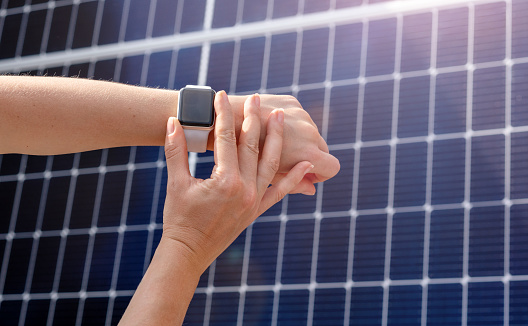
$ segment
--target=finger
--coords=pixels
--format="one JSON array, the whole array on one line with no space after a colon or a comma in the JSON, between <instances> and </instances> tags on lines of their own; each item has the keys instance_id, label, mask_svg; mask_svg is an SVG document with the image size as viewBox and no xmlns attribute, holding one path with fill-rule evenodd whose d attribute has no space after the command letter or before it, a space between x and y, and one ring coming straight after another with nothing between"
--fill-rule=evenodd
<instances>
[{"instance_id":1,"label":"finger","mask_svg":"<svg viewBox=\"0 0 528 326\"><path fill-rule=\"evenodd\" d=\"M312 171L313 175L313 183L321 182L325 181L335 176L339 172L340 168L340 164L338 159L331 154L320 151L318 154L316 159L311 159L315 167Z\"/></svg>"},{"instance_id":2,"label":"finger","mask_svg":"<svg viewBox=\"0 0 528 326\"><path fill-rule=\"evenodd\" d=\"M267 189L260 203L258 215L263 213L272 206L284 198L284 196L292 191L303 179L306 174L312 170L313 166L309 161L303 161L294 166L287 174L287 175L278 182Z\"/></svg>"},{"instance_id":3,"label":"finger","mask_svg":"<svg viewBox=\"0 0 528 326\"><path fill-rule=\"evenodd\" d=\"M168 174L174 176L174 181L177 182L183 181L190 177L191 177L189 169L187 146L185 136L182 128L178 120L173 117L169 117L167 124L167 130L165 144L165 152Z\"/></svg>"},{"instance_id":4,"label":"finger","mask_svg":"<svg viewBox=\"0 0 528 326\"><path fill-rule=\"evenodd\" d=\"M249 97L244 104L244 118L241 129L238 148L239 160L239 164L241 175L245 181L256 183L257 168L259 152L260 124L260 97L256 94Z\"/></svg>"},{"instance_id":5,"label":"finger","mask_svg":"<svg viewBox=\"0 0 528 326\"><path fill-rule=\"evenodd\" d=\"M292 190L290 190L289 194L295 194L314 195L316 191L316 189L313 182L311 177L309 177L313 174L307 173L303 178ZM272 184L276 184L282 180L288 174L284 173L277 173L272 181Z\"/></svg>"},{"instance_id":6,"label":"finger","mask_svg":"<svg viewBox=\"0 0 528 326\"><path fill-rule=\"evenodd\" d=\"M216 172L229 171L238 171L238 161L236 139L234 120L234 115L226 93L225 91L221 91L216 94L215 99L216 122L215 131L214 156L217 167Z\"/></svg>"},{"instance_id":7,"label":"finger","mask_svg":"<svg viewBox=\"0 0 528 326\"><path fill-rule=\"evenodd\" d=\"M268 118L267 129L267 133L265 139L261 158L258 164L257 187L258 194L263 194L275 175L278 171L282 149L283 135L284 111L281 109L276 109L271 112Z\"/></svg>"}]
</instances>

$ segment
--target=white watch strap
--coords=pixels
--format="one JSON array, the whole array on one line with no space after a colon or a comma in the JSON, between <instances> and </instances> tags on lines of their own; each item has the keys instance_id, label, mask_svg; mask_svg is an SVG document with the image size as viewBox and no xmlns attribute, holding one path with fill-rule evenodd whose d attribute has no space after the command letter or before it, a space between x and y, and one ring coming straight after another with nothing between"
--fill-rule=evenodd
<instances>
[{"instance_id":1,"label":"white watch strap","mask_svg":"<svg viewBox=\"0 0 528 326\"><path fill-rule=\"evenodd\" d=\"M189 152L194 152L201 153L206 152L207 148L207 144L210 131L211 130L209 130L184 129L185 136L187 144L187 148Z\"/></svg>"}]
</instances>

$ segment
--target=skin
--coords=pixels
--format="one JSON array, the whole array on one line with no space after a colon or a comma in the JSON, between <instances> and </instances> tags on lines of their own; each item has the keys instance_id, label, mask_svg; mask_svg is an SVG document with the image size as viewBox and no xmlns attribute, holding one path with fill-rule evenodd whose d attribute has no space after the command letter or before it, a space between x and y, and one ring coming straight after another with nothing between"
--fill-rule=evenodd
<instances>
[{"instance_id":1,"label":"skin","mask_svg":"<svg viewBox=\"0 0 528 326\"><path fill-rule=\"evenodd\" d=\"M284 109L272 110L267 122L264 144L260 143L260 115L258 95L251 96L245 101L243 121L240 134L236 137L234 109L230 106L226 92L219 92L215 100L217 123L214 134L215 166L209 180L194 179L189 173L187 151L183 130L176 119L169 119L165 144L168 174L167 196L165 205L162 238L150 265L121 320L120 325L181 325L201 274L236 238L246 228L262 213L281 199L301 182L304 176L314 168L309 161L300 161L279 181L269 187L280 166L281 151L283 147Z\"/></svg>"},{"instance_id":2,"label":"skin","mask_svg":"<svg viewBox=\"0 0 528 326\"><path fill-rule=\"evenodd\" d=\"M0 76L0 153L17 153L39 155L52 155L123 146L163 146L165 139L165 126L168 118L177 114L178 91L155 89L125 85L117 83L74 78L56 77ZM284 138L279 168L273 183L280 181L297 163L305 160L313 163L314 167L313 171L305 176L292 193L315 194L314 183L324 181L334 176L340 169L338 160L329 153L327 145L310 117L295 98L291 96L261 95L260 102L259 120L261 128L259 138L263 145L268 117L273 110L280 108L284 109ZM233 111L236 137L240 135L243 118L243 105L248 96L229 96ZM213 133L211 133L207 149L214 150Z\"/></svg>"}]
</instances>

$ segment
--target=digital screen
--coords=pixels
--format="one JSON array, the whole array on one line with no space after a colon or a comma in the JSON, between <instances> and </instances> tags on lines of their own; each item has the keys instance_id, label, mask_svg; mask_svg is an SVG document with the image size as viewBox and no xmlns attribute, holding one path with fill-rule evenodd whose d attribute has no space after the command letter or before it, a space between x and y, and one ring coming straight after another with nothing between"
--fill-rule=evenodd
<instances>
[{"instance_id":1,"label":"digital screen","mask_svg":"<svg viewBox=\"0 0 528 326\"><path fill-rule=\"evenodd\" d=\"M183 88L180 92L180 99L178 111L178 119L182 125L198 126L203 127L208 127L212 126L214 119L214 111L213 107L214 95L214 91L206 89Z\"/></svg>"}]
</instances>

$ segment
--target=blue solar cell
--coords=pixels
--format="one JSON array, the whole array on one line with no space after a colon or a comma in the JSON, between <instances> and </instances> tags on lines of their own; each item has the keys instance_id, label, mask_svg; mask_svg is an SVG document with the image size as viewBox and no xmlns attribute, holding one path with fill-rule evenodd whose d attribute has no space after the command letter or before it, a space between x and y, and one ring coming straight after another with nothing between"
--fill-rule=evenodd
<instances>
[{"instance_id":1,"label":"blue solar cell","mask_svg":"<svg viewBox=\"0 0 528 326\"><path fill-rule=\"evenodd\" d=\"M528 322L528 282L526 281L515 281L509 283L510 287L509 292L510 293L509 300L509 325L513 326L517 326L526 325Z\"/></svg>"},{"instance_id":2,"label":"blue solar cell","mask_svg":"<svg viewBox=\"0 0 528 326\"><path fill-rule=\"evenodd\" d=\"M75 324L77 316L78 307L79 299L58 299L56 302L54 314L53 323L59 325L71 325Z\"/></svg>"},{"instance_id":3,"label":"blue solar cell","mask_svg":"<svg viewBox=\"0 0 528 326\"><path fill-rule=\"evenodd\" d=\"M431 213L430 236L429 263L429 278L447 278L462 277L463 270L463 262L461 258L463 256L464 236L464 209L456 209L452 210L436 210Z\"/></svg>"},{"instance_id":4,"label":"blue solar cell","mask_svg":"<svg viewBox=\"0 0 528 326\"><path fill-rule=\"evenodd\" d=\"M344 288L339 288L335 289L317 289L315 292L313 320L313 325L340 325L344 323L345 298L346 292Z\"/></svg>"},{"instance_id":5,"label":"blue solar cell","mask_svg":"<svg viewBox=\"0 0 528 326\"><path fill-rule=\"evenodd\" d=\"M528 205L515 205L511 207L510 224L510 263L510 273L513 275L524 275L528 274L528 238L526 236L528 229Z\"/></svg>"},{"instance_id":6,"label":"blue solar cell","mask_svg":"<svg viewBox=\"0 0 528 326\"><path fill-rule=\"evenodd\" d=\"M58 259L59 249L61 238L59 237L41 237L39 240L37 253L33 273L30 292L33 293L50 293L53 289L53 284L55 275L56 265Z\"/></svg>"},{"instance_id":7,"label":"blue solar cell","mask_svg":"<svg viewBox=\"0 0 528 326\"><path fill-rule=\"evenodd\" d=\"M424 142L417 142L419 143L401 144L397 145L396 152L395 182L394 189L394 207L417 206L425 205L426 195L427 156L428 145Z\"/></svg>"},{"instance_id":8,"label":"blue solar cell","mask_svg":"<svg viewBox=\"0 0 528 326\"><path fill-rule=\"evenodd\" d=\"M390 279L394 280L401 279L421 279L423 276L423 263L424 241L424 229L425 219L424 212L415 212L411 213L398 213L393 216L391 255Z\"/></svg>"},{"instance_id":9,"label":"blue solar cell","mask_svg":"<svg viewBox=\"0 0 528 326\"><path fill-rule=\"evenodd\" d=\"M216 260L214 286L239 286L241 283L243 262L246 237L246 232L244 231Z\"/></svg>"},{"instance_id":10,"label":"blue solar cell","mask_svg":"<svg viewBox=\"0 0 528 326\"><path fill-rule=\"evenodd\" d=\"M481 326L482 325L503 325L504 311L504 284L501 282L490 282L486 283L468 283L468 306L467 325Z\"/></svg>"},{"instance_id":11,"label":"blue solar cell","mask_svg":"<svg viewBox=\"0 0 528 326\"><path fill-rule=\"evenodd\" d=\"M511 166L510 189L510 194L511 198L526 198L528 194L528 133L513 133L511 136Z\"/></svg>"},{"instance_id":12,"label":"blue solar cell","mask_svg":"<svg viewBox=\"0 0 528 326\"><path fill-rule=\"evenodd\" d=\"M382 320L383 294L383 288L379 287L354 287L351 294L350 317L350 325L363 325L368 326L381 325Z\"/></svg>"},{"instance_id":13,"label":"blue solar cell","mask_svg":"<svg viewBox=\"0 0 528 326\"><path fill-rule=\"evenodd\" d=\"M471 171L471 202L479 201L500 200L504 199L504 180L505 148L505 137L502 135L493 135L495 136L474 137L472 140Z\"/></svg>"},{"instance_id":14,"label":"blue solar cell","mask_svg":"<svg viewBox=\"0 0 528 326\"><path fill-rule=\"evenodd\" d=\"M72 47L73 49L77 48L88 47L92 45L92 40L98 6L98 2L87 2L79 4L75 21L74 38L73 36Z\"/></svg>"},{"instance_id":15,"label":"blue solar cell","mask_svg":"<svg viewBox=\"0 0 528 326\"><path fill-rule=\"evenodd\" d=\"M350 230L350 217L325 218L321 222L320 229L317 268L317 283L332 282L345 282L347 277L348 254Z\"/></svg>"},{"instance_id":16,"label":"blue solar cell","mask_svg":"<svg viewBox=\"0 0 528 326\"><path fill-rule=\"evenodd\" d=\"M400 89L398 109L398 121L397 134L399 138L422 136L428 135L429 129L429 111L430 81L430 76L403 78L400 83Z\"/></svg>"},{"instance_id":17,"label":"blue solar cell","mask_svg":"<svg viewBox=\"0 0 528 326\"><path fill-rule=\"evenodd\" d=\"M467 7L460 8L438 11L438 33L437 56L437 67L446 67L459 65L463 65L467 63L468 41L468 15L469 15Z\"/></svg>"},{"instance_id":18,"label":"blue solar cell","mask_svg":"<svg viewBox=\"0 0 528 326\"><path fill-rule=\"evenodd\" d=\"M2 157L0 169L0 176L5 175L11 175L16 174L20 172L22 167L23 168L25 168L25 166L21 166L21 161L22 155L16 154L5 154L0 157ZM22 172L25 172L24 171L22 168Z\"/></svg>"},{"instance_id":19,"label":"blue solar cell","mask_svg":"<svg viewBox=\"0 0 528 326\"><path fill-rule=\"evenodd\" d=\"M112 313L111 324L112 325L116 325L118 324L128 305L131 299L131 296L120 296L115 298L113 307L113 311L108 313Z\"/></svg>"},{"instance_id":20,"label":"blue solar cell","mask_svg":"<svg viewBox=\"0 0 528 326\"><path fill-rule=\"evenodd\" d=\"M525 57L528 56L528 40L526 36L528 32L528 20L526 20L528 13L528 3L522 0L513 0L512 3L512 57L515 58Z\"/></svg>"},{"instance_id":21,"label":"blue solar cell","mask_svg":"<svg viewBox=\"0 0 528 326\"><path fill-rule=\"evenodd\" d=\"M497 3L486 4L480 5L475 7L474 61L477 63L500 60L505 59L506 27L506 3L497 2Z\"/></svg>"},{"instance_id":22,"label":"blue solar cell","mask_svg":"<svg viewBox=\"0 0 528 326\"><path fill-rule=\"evenodd\" d=\"M13 15L9 15L4 18L3 25L4 30L12 31L9 33L2 33L2 38L1 36L0 43L3 45L0 49L0 59L10 58L15 56L16 52L19 35L22 21L22 14L15 14Z\"/></svg>"},{"instance_id":23,"label":"blue solar cell","mask_svg":"<svg viewBox=\"0 0 528 326\"><path fill-rule=\"evenodd\" d=\"M141 82L141 76L144 58L144 55L138 55L136 56L126 57L122 59L121 64L121 70L118 82L125 83L135 85L139 85Z\"/></svg>"},{"instance_id":24,"label":"blue solar cell","mask_svg":"<svg viewBox=\"0 0 528 326\"><path fill-rule=\"evenodd\" d=\"M304 3L304 12L305 14L329 10L330 8L330 0L305 0Z\"/></svg>"},{"instance_id":25,"label":"blue solar cell","mask_svg":"<svg viewBox=\"0 0 528 326\"><path fill-rule=\"evenodd\" d=\"M18 212L18 216L16 221L15 232L30 232L35 230L40 205L43 186L43 179L36 179L34 180L28 180L23 183L22 193Z\"/></svg>"},{"instance_id":26,"label":"blue solar cell","mask_svg":"<svg viewBox=\"0 0 528 326\"><path fill-rule=\"evenodd\" d=\"M123 17L124 1L105 1L103 11L100 28L100 32L98 40L99 45L109 44L118 42L119 38L122 17Z\"/></svg>"},{"instance_id":27,"label":"blue solar cell","mask_svg":"<svg viewBox=\"0 0 528 326\"><path fill-rule=\"evenodd\" d=\"M112 281L112 275L114 268L114 261L118 238L118 233L100 233L95 235L95 238L90 240L93 244L92 255L90 263L90 269L87 282L87 291L107 291L111 289Z\"/></svg>"},{"instance_id":28,"label":"blue solar cell","mask_svg":"<svg viewBox=\"0 0 528 326\"><path fill-rule=\"evenodd\" d=\"M299 0L285 0L277 1L273 0L273 18L280 18L284 17L293 16L297 14L298 13L299 5Z\"/></svg>"},{"instance_id":29,"label":"blue solar cell","mask_svg":"<svg viewBox=\"0 0 528 326\"><path fill-rule=\"evenodd\" d=\"M81 64L76 64L68 66L68 71L67 76L72 77L86 78L91 77L89 78L93 77L88 75L90 68L90 63L79 63Z\"/></svg>"},{"instance_id":30,"label":"blue solar cell","mask_svg":"<svg viewBox=\"0 0 528 326\"><path fill-rule=\"evenodd\" d=\"M65 216L71 178L69 177L59 177L55 178L51 178L49 183L46 200L44 215L40 229L45 230L57 230L62 228Z\"/></svg>"},{"instance_id":31,"label":"blue solar cell","mask_svg":"<svg viewBox=\"0 0 528 326\"><path fill-rule=\"evenodd\" d=\"M497 206L495 207L480 207L472 209L470 215L469 246L469 263L468 268L470 276L484 276L503 275L504 271L504 206Z\"/></svg>"},{"instance_id":32,"label":"blue solar cell","mask_svg":"<svg viewBox=\"0 0 528 326\"><path fill-rule=\"evenodd\" d=\"M390 18L388 19L370 21L368 25L368 38L367 53L366 76L372 76L390 74L394 73L396 39L396 28L397 22L395 18Z\"/></svg>"},{"instance_id":33,"label":"blue solar cell","mask_svg":"<svg viewBox=\"0 0 528 326\"><path fill-rule=\"evenodd\" d=\"M26 279L28 271L29 261L31 254L33 243L33 238L27 239L16 239L12 240L11 250L9 257L9 263L5 277L3 280L3 294L17 294L23 293L25 289Z\"/></svg>"},{"instance_id":34,"label":"blue solar cell","mask_svg":"<svg viewBox=\"0 0 528 326\"><path fill-rule=\"evenodd\" d=\"M149 15L150 3L149 1L135 0L129 0L129 6L128 17L124 39L126 41L136 40L145 38L147 31L147 27Z\"/></svg>"},{"instance_id":35,"label":"blue solar cell","mask_svg":"<svg viewBox=\"0 0 528 326\"><path fill-rule=\"evenodd\" d=\"M252 227L252 233L249 260L248 268L247 283L249 285L254 285L275 284L278 249L280 226L280 222L257 222Z\"/></svg>"},{"instance_id":36,"label":"blue solar cell","mask_svg":"<svg viewBox=\"0 0 528 326\"><path fill-rule=\"evenodd\" d=\"M333 151L330 153L340 160L341 168L338 174L335 178L328 180L324 183L324 188L322 204L322 212L339 211L347 211L351 209L352 201L353 171L354 159L354 150L349 150Z\"/></svg>"},{"instance_id":37,"label":"blue solar cell","mask_svg":"<svg viewBox=\"0 0 528 326\"><path fill-rule=\"evenodd\" d=\"M391 138L392 115L393 107L393 91L394 85L392 80L365 84L365 93L363 113L362 135L361 140L365 141L369 141L387 139Z\"/></svg>"},{"instance_id":38,"label":"blue solar cell","mask_svg":"<svg viewBox=\"0 0 528 326\"><path fill-rule=\"evenodd\" d=\"M194 85L198 83L198 75L200 63L201 51L201 47L193 47L179 50L178 52L176 66L176 76L174 82L174 89L179 89L183 87L188 84Z\"/></svg>"},{"instance_id":39,"label":"blue solar cell","mask_svg":"<svg viewBox=\"0 0 528 326\"><path fill-rule=\"evenodd\" d=\"M428 286L427 305L427 326L456 326L461 324L462 316L462 284L431 284Z\"/></svg>"},{"instance_id":40,"label":"blue solar cell","mask_svg":"<svg viewBox=\"0 0 528 326\"><path fill-rule=\"evenodd\" d=\"M238 71L236 78L236 92L258 91L261 87L262 73L262 68L265 46L265 37L257 37L259 38L245 39L240 42L240 49Z\"/></svg>"},{"instance_id":41,"label":"blue solar cell","mask_svg":"<svg viewBox=\"0 0 528 326\"><path fill-rule=\"evenodd\" d=\"M431 45L432 14L428 13L424 14L420 14L405 16L403 20L401 60L401 71L406 72L420 70L425 70L430 67L431 55Z\"/></svg>"},{"instance_id":42,"label":"blue solar cell","mask_svg":"<svg viewBox=\"0 0 528 326\"><path fill-rule=\"evenodd\" d=\"M290 86L293 81L293 75L296 49L297 33L288 33L286 34L281 34L273 35L271 39L270 54L268 74L267 88Z\"/></svg>"},{"instance_id":43,"label":"blue solar cell","mask_svg":"<svg viewBox=\"0 0 528 326\"><path fill-rule=\"evenodd\" d=\"M357 202L358 200L357 208L361 210L366 209L383 208L387 207L388 201L389 168L390 146L380 146L378 147L366 147L361 149L358 187Z\"/></svg>"},{"instance_id":44,"label":"blue solar cell","mask_svg":"<svg viewBox=\"0 0 528 326\"><path fill-rule=\"evenodd\" d=\"M21 55L23 56L28 55L34 55L40 53L42 40L43 36L44 27L48 10L38 10L30 13L28 17L28 23L27 21L26 31L24 39L24 43Z\"/></svg>"},{"instance_id":45,"label":"blue solar cell","mask_svg":"<svg viewBox=\"0 0 528 326\"><path fill-rule=\"evenodd\" d=\"M180 33L184 33L198 31L203 29L203 21L205 13L206 0L194 0L192 1L184 1L182 17L180 28Z\"/></svg>"},{"instance_id":46,"label":"blue solar cell","mask_svg":"<svg viewBox=\"0 0 528 326\"><path fill-rule=\"evenodd\" d=\"M82 324L87 325L100 325L104 324L106 320L107 310L109 298L87 298L84 304L84 309L83 313Z\"/></svg>"},{"instance_id":47,"label":"blue solar cell","mask_svg":"<svg viewBox=\"0 0 528 326\"><path fill-rule=\"evenodd\" d=\"M385 255L387 219L386 215L370 215L360 216L357 217L355 229L353 265L353 281L365 281L384 280L384 275Z\"/></svg>"},{"instance_id":48,"label":"blue solar cell","mask_svg":"<svg viewBox=\"0 0 528 326\"><path fill-rule=\"evenodd\" d=\"M70 221L69 222L69 228L75 229L76 228L87 228L92 226L92 221L94 206L96 200L96 195L98 184L99 174L78 175L75 186L75 191ZM48 226L46 221L43 225L43 230L45 225L47 229L62 229L63 224L57 223Z\"/></svg>"},{"instance_id":49,"label":"blue solar cell","mask_svg":"<svg viewBox=\"0 0 528 326\"><path fill-rule=\"evenodd\" d=\"M431 199L433 204L460 203L464 200L465 178L465 139L457 139L437 141L434 142L433 155L432 188L432 197Z\"/></svg>"},{"instance_id":50,"label":"blue solar cell","mask_svg":"<svg viewBox=\"0 0 528 326\"><path fill-rule=\"evenodd\" d=\"M308 312L309 291L305 290L284 290L280 292L279 305L277 324L281 326L290 325L306 325Z\"/></svg>"},{"instance_id":51,"label":"blue solar cell","mask_svg":"<svg viewBox=\"0 0 528 326\"><path fill-rule=\"evenodd\" d=\"M335 87L332 89L329 109L327 135L326 140L329 145L355 142L356 138L356 126L358 98L358 85L352 85L350 86Z\"/></svg>"},{"instance_id":52,"label":"blue solar cell","mask_svg":"<svg viewBox=\"0 0 528 326\"><path fill-rule=\"evenodd\" d=\"M139 284L143 276L145 264L145 258L148 233L147 231L133 231L129 232L125 232L120 260L119 272L116 290L135 290Z\"/></svg>"},{"instance_id":53,"label":"blue solar cell","mask_svg":"<svg viewBox=\"0 0 528 326\"><path fill-rule=\"evenodd\" d=\"M434 130L436 134L441 134L459 132L464 132L466 129L466 111L467 101L466 97L467 87L467 73L464 71L437 75L435 101L435 123Z\"/></svg>"},{"instance_id":54,"label":"blue solar cell","mask_svg":"<svg viewBox=\"0 0 528 326\"><path fill-rule=\"evenodd\" d=\"M71 169L73 167L74 155L72 154L65 154L63 155L57 155L53 157L52 171L67 170Z\"/></svg>"},{"instance_id":55,"label":"blue solar cell","mask_svg":"<svg viewBox=\"0 0 528 326\"><path fill-rule=\"evenodd\" d=\"M60 292L76 292L81 290L85 260L89 238L89 235L71 235L66 238L66 242L64 256L59 258L59 261L62 257L62 266L58 290ZM57 306L56 310L60 310Z\"/></svg>"},{"instance_id":56,"label":"blue solar cell","mask_svg":"<svg viewBox=\"0 0 528 326\"><path fill-rule=\"evenodd\" d=\"M306 84L319 82L323 82L326 77L327 63L329 28L322 28L321 29L309 30L302 32L302 47L300 61L300 69L299 84Z\"/></svg>"},{"instance_id":57,"label":"blue solar cell","mask_svg":"<svg viewBox=\"0 0 528 326\"><path fill-rule=\"evenodd\" d=\"M139 163L156 162L160 159L161 155L162 155L163 149L162 147L154 146L141 146L136 148L135 159L135 163Z\"/></svg>"},{"instance_id":58,"label":"blue solar cell","mask_svg":"<svg viewBox=\"0 0 528 326\"><path fill-rule=\"evenodd\" d=\"M238 313L239 293L235 292L236 293L214 293L212 297L211 306L210 319L210 323L214 325L231 325L236 324Z\"/></svg>"},{"instance_id":59,"label":"blue solar cell","mask_svg":"<svg viewBox=\"0 0 528 326\"><path fill-rule=\"evenodd\" d=\"M6 233L9 231L9 227L12 213L17 186L17 182L0 182L0 202L2 202L2 205L0 205L0 233Z\"/></svg>"},{"instance_id":60,"label":"blue solar cell","mask_svg":"<svg viewBox=\"0 0 528 326\"><path fill-rule=\"evenodd\" d=\"M194 325L198 326L199 325L203 325L204 313L206 302L206 295L204 294L195 293L189 306L184 320L183 325L188 325L192 326Z\"/></svg>"},{"instance_id":61,"label":"blue solar cell","mask_svg":"<svg viewBox=\"0 0 528 326\"><path fill-rule=\"evenodd\" d=\"M152 209L152 202L155 189L155 185L157 170L153 168L151 169L142 169L134 171L130 195L126 224L128 225L149 224L150 222L150 217Z\"/></svg>"},{"instance_id":62,"label":"blue solar cell","mask_svg":"<svg viewBox=\"0 0 528 326\"><path fill-rule=\"evenodd\" d=\"M336 0L335 3L335 8L337 9L355 6L359 6L359 5L363 4L363 0Z\"/></svg>"},{"instance_id":63,"label":"blue solar cell","mask_svg":"<svg viewBox=\"0 0 528 326\"><path fill-rule=\"evenodd\" d=\"M230 27L235 25L237 21L238 0L216 0L215 3L213 19L212 24L212 28L217 28Z\"/></svg>"},{"instance_id":64,"label":"blue solar cell","mask_svg":"<svg viewBox=\"0 0 528 326\"><path fill-rule=\"evenodd\" d=\"M314 231L314 220L289 220L286 225L281 281L284 284L309 283L311 275L312 255Z\"/></svg>"},{"instance_id":65,"label":"blue solar cell","mask_svg":"<svg viewBox=\"0 0 528 326\"><path fill-rule=\"evenodd\" d=\"M152 36L155 37L170 35L174 34L176 29L177 19L177 9L182 0L156 0L155 17L153 23L152 32Z\"/></svg>"},{"instance_id":66,"label":"blue solar cell","mask_svg":"<svg viewBox=\"0 0 528 326\"><path fill-rule=\"evenodd\" d=\"M24 6L26 1L24 0L7 0L3 1L7 4L7 8L13 8L20 7Z\"/></svg>"},{"instance_id":67,"label":"blue solar cell","mask_svg":"<svg viewBox=\"0 0 528 326\"><path fill-rule=\"evenodd\" d=\"M362 40L363 24L357 23L355 24L343 25L335 27L335 40L333 58L332 80L339 80L355 78L359 76L361 54Z\"/></svg>"},{"instance_id":68,"label":"blue solar cell","mask_svg":"<svg viewBox=\"0 0 528 326\"><path fill-rule=\"evenodd\" d=\"M505 67L496 67L498 68L477 69L474 73L473 100L473 110L472 115L473 119L472 126L472 130L478 130L500 128L505 128L505 95L504 91L506 74Z\"/></svg>"},{"instance_id":69,"label":"blue solar cell","mask_svg":"<svg viewBox=\"0 0 528 326\"><path fill-rule=\"evenodd\" d=\"M511 120L512 126L523 126L528 125L528 112L526 109L528 102L528 98L526 95L528 92L528 64L521 64L517 65L514 65L512 69L512 75L511 112Z\"/></svg>"},{"instance_id":70,"label":"blue solar cell","mask_svg":"<svg viewBox=\"0 0 528 326\"><path fill-rule=\"evenodd\" d=\"M161 182L159 192L158 205L156 215L156 223L160 223L160 225L163 221L163 213L165 201L167 186L167 170L168 169L164 168L162 169Z\"/></svg>"},{"instance_id":71,"label":"blue solar cell","mask_svg":"<svg viewBox=\"0 0 528 326\"><path fill-rule=\"evenodd\" d=\"M50 300L30 300L28 303L26 315L25 320L25 325L36 325L43 322L47 320L49 311Z\"/></svg>"},{"instance_id":72,"label":"blue solar cell","mask_svg":"<svg viewBox=\"0 0 528 326\"><path fill-rule=\"evenodd\" d=\"M268 291L264 292L246 292L245 299L244 310L244 314L243 318L244 324L257 325L261 326L266 325L270 325L272 321L271 319L272 315L274 296L274 292Z\"/></svg>"},{"instance_id":73,"label":"blue solar cell","mask_svg":"<svg viewBox=\"0 0 528 326\"><path fill-rule=\"evenodd\" d=\"M98 79L110 81L114 79L116 63L117 63L117 59L107 59L109 60L104 60L98 61L95 63L94 72L94 79Z\"/></svg>"},{"instance_id":74,"label":"blue solar cell","mask_svg":"<svg viewBox=\"0 0 528 326\"><path fill-rule=\"evenodd\" d=\"M268 5L268 0L254 0L250 3L246 2L243 3L243 7L242 22L244 23L260 21L265 19L267 15L268 9L269 3Z\"/></svg>"},{"instance_id":75,"label":"blue solar cell","mask_svg":"<svg viewBox=\"0 0 528 326\"><path fill-rule=\"evenodd\" d=\"M310 214L315 212L316 206L317 196L308 196L297 194L291 194L287 196L287 202L288 207L287 212L289 214Z\"/></svg>"},{"instance_id":76,"label":"blue solar cell","mask_svg":"<svg viewBox=\"0 0 528 326\"><path fill-rule=\"evenodd\" d=\"M229 93L234 51L235 42L226 42L224 43L220 43L212 44L210 50L210 57L208 69L207 84L217 91L224 90Z\"/></svg>"},{"instance_id":77,"label":"blue solar cell","mask_svg":"<svg viewBox=\"0 0 528 326\"><path fill-rule=\"evenodd\" d=\"M146 82L146 86L158 88L168 88L169 84L169 76L173 52L171 51L152 53L149 59L149 64Z\"/></svg>"},{"instance_id":78,"label":"blue solar cell","mask_svg":"<svg viewBox=\"0 0 528 326\"><path fill-rule=\"evenodd\" d=\"M14 300L12 301L3 301L1 305L0 306L0 320L7 325L18 325L18 320L20 313L22 302L21 300Z\"/></svg>"},{"instance_id":79,"label":"blue solar cell","mask_svg":"<svg viewBox=\"0 0 528 326\"><path fill-rule=\"evenodd\" d=\"M101 204L97 222L97 226L101 227L108 226L119 226L121 222L121 215L123 207L123 201L125 193L125 187L127 176L127 172L123 171L115 172L106 173L104 180L104 184L101 199Z\"/></svg>"},{"instance_id":80,"label":"blue solar cell","mask_svg":"<svg viewBox=\"0 0 528 326\"><path fill-rule=\"evenodd\" d=\"M389 287L388 318L387 325L421 325L421 314L422 292L422 287L417 285L415 286L393 286Z\"/></svg>"}]
</instances>

